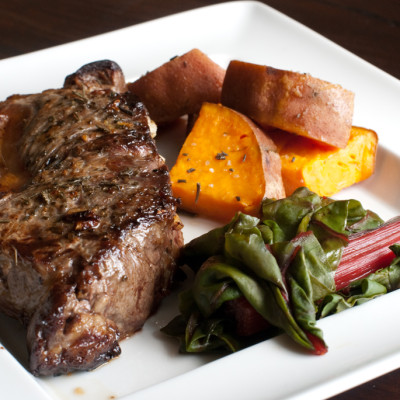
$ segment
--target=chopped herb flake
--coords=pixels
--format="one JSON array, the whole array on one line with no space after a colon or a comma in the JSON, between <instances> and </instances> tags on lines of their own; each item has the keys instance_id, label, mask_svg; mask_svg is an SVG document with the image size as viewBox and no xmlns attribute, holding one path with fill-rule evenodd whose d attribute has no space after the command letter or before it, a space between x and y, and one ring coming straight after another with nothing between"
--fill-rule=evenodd
<instances>
[{"instance_id":1,"label":"chopped herb flake","mask_svg":"<svg viewBox=\"0 0 400 400\"><path fill-rule=\"evenodd\" d=\"M176 182L181 183L186 183L186 180L184 179L178 179L178 181Z\"/></svg>"},{"instance_id":2,"label":"chopped herb flake","mask_svg":"<svg viewBox=\"0 0 400 400\"><path fill-rule=\"evenodd\" d=\"M247 154L245 153L242 159L242 162L245 162L246 160Z\"/></svg>"},{"instance_id":3,"label":"chopped herb flake","mask_svg":"<svg viewBox=\"0 0 400 400\"><path fill-rule=\"evenodd\" d=\"M222 151L223 152L217 153L218 154L214 157L218 160L225 160L228 155L228 154Z\"/></svg>"},{"instance_id":4,"label":"chopped herb flake","mask_svg":"<svg viewBox=\"0 0 400 400\"><path fill-rule=\"evenodd\" d=\"M195 169L193 168L191 168L186 171L187 173L191 173L195 171Z\"/></svg>"},{"instance_id":5,"label":"chopped herb flake","mask_svg":"<svg viewBox=\"0 0 400 400\"><path fill-rule=\"evenodd\" d=\"M235 197L237 201L240 201L241 200L240 196L237 196Z\"/></svg>"},{"instance_id":6,"label":"chopped herb flake","mask_svg":"<svg viewBox=\"0 0 400 400\"><path fill-rule=\"evenodd\" d=\"M199 198L200 192L201 187L200 184L200 183L196 183L196 193L195 202L196 204Z\"/></svg>"}]
</instances>

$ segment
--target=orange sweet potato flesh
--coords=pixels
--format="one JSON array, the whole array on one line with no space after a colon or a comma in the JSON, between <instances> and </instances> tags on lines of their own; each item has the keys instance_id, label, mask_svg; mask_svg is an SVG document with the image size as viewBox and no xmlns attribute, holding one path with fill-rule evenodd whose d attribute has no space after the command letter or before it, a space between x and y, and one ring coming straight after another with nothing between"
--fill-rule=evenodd
<instances>
[{"instance_id":1,"label":"orange sweet potato flesh","mask_svg":"<svg viewBox=\"0 0 400 400\"><path fill-rule=\"evenodd\" d=\"M181 199L181 207L185 210L222 221L228 221L239 211L258 216L261 201L264 197L275 198L281 198L285 196L281 175L281 165L279 156L276 152L276 147L269 137L247 117L233 110L218 104L204 103L197 119L180 152L176 162L170 173L174 195Z\"/></svg>"},{"instance_id":2,"label":"orange sweet potato flesh","mask_svg":"<svg viewBox=\"0 0 400 400\"><path fill-rule=\"evenodd\" d=\"M225 70L198 49L194 49L184 54L174 58L144 75L134 82L128 84L128 89L139 97L146 106L153 121L159 124L166 124L174 121L181 116L198 112L203 102L220 102L220 98Z\"/></svg>"},{"instance_id":3,"label":"orange sweet potato flesh","mask_svg":"<svg viewBox=\"0 0 400 400\"><path fill-rule=\"evenodd\" d=\"M349 186L366 179L371 176L375 169L376 153L378 141L377 135L373 130L352 126L349 143L343 150L324 145L309 139L277 130L269 132L278 148L282 164L282 176L287 196L292 194L295 189L303 185L322 196L330 196Z\"/></svg>"},{"instance_id":4,"label":"orange sweet potato flesh","mask_svg":"<svg viewBox=\"0 0 400 400\"><path fill-rule=\"evenodd\" d=\"M221 96L221 103L236 110L248 116L263 127L273 127L310 138L326 144L340 148L345 148L349 139L352 121L354 102L354 94L338 85L321 80L308 75L235 60L230 62L227 69Z\"/></svg>"}]
</instances>

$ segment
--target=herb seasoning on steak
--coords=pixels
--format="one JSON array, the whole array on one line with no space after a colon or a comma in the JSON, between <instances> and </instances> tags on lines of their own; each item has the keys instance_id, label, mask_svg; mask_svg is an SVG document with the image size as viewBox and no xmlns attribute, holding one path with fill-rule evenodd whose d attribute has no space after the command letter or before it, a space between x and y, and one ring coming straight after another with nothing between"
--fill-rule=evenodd
<instances>
[{"instance_id":1,"label":"herb seasoning on steak","mask_svg":"<svg viewBox=\"0 0 400 400\"><path fill-rule=\"evenodd\" d=\"M140 329L168 292L175 269L175 260L183 243L180 223L176 213L176 200L172 197L168 170L162 157L158 153L153 139L154 127L143 104L127 92L123 75L118 65L110 61L99 61L85 66L66 78L63 88L30 95L13 95L0 104L0 133L2 140L0 170L0 310L10 316L17 318L27 325L27 339L30 356L30 369L34 375L51 375L95 368L120 353L119 340Z\"/></svg>"}]
</instances>

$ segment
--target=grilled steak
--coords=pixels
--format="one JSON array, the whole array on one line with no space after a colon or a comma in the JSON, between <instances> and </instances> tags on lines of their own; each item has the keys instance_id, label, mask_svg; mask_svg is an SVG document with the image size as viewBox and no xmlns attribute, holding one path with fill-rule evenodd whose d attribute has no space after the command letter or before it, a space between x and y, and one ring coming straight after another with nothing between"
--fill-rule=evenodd
<instances>
[{"instance_id":1,"label":"grilled steak","mask_svg":"<svg viewBox=\"0 0 400 400\"><path fill-rule=\"evenodd\" d=\"M123 75L119 67L111 61L102 61L86 65L66 79L63 88L30 95L15 95L0 104L0 130L2 142L0 217L0 310L10 316L17 318L27 325L27 338L31 371L36 375L62 374L69 371L92 369L120 353L118 340L140 329L168 291L175 268L175 260L183 241L179 221L176 215L176 202L171 193L168 171L163 159L158 153L152 135L152 123L143 104L127 92Z\"/></svg>"}]
</instances>

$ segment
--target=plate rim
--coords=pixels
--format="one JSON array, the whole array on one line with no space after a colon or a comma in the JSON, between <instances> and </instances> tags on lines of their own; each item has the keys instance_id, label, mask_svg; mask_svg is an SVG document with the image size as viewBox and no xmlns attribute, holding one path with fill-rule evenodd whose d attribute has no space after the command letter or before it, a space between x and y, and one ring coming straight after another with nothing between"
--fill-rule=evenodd
<instances>
[{"instance_id":1,"label":"plate rim","mask_svg":"<svg viewBox=\"0 0 400 400\"><path fill-rule=\"evenodd\" d=\"M172 21L183 16L218 9L225 9L233 7L250 9L248 8L260 9L277 14L298 25L302 29L306 29L314 35L317 35L343 51L349 56L355 57L361 62L366 64L373 72L378 74L386 79L393 80L393 84L398 85L400 90L400 81L396 78L340 46L304 25L270 6L260 2L251 0L249 1L233 1L205 6L162 17L152 20L142 22L138 24L129 26L90 37L31 52L7 58L0 60L0 66L6 63L20 62L30 57L34 57L75 46L76 44L87 43L94 40L100 40L111 35L120 35L130 30L144 26L148 26L159 23L161 21ZM146 396L146 392L155 390L155 386L165 387L169 385L171 380L177 380L181 375L174 377L151 387L146 389L140 390L131 394L121 397L125 399L131 399L142 396ZM190 374L198 374L197 369L205 369L207 364L192 371L187 372L183 375ZM397 367L400 365L400 355L394 356ZM347 387L347 389L366 381L361 380ZM330 395L336 394L338 392L331 392ZM386 372L395 368L390 367Z\"/></svg>"}]
</instances>

